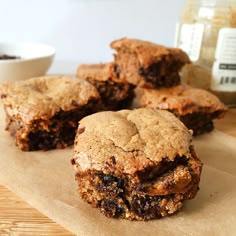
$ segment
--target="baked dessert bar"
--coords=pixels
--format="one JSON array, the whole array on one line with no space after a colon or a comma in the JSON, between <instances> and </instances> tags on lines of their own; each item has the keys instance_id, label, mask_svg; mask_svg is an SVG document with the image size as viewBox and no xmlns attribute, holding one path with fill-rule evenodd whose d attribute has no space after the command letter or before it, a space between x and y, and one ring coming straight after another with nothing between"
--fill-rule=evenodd
<instances>
[{"instance_id":1,"label":"baked dessert bar","mask_svg":"<svg viewBox=\"0 0 236 236\"><path fill-rule=\"evenodd\" d=\"M71 77L59 76L45 76L17 82L10 84L5 84L0 87L0 96L5 110L7 123L6 128L11 134L15 138L16 144L22 151L47 150L57 148L64 148L73 144L79 120L83 117L99 109L99 105L100 97L95 87L84 80Z\"/></svg>"},{"instance_id":2,"label":"baked dessert bar","mask_svg":"<svg viewBox=\"0 0 236 236\"><path fill-rule=\"evenodd\" d=\"M189 129L193 130L193 134L197 135L211 131L214 128L213 119L220 118L224 115L227 109L225 105L213 94L205 90L201 89L193 88L184 84L182 84L172 88L152 89L143 89L143 94L141 98L141 104L146 107L162 109L167 110L175 114Z\"/></svg>"},{"instance_id":3,"label":"baked dessert bar","mask_svg":"<svg viewBox=\"0 0 236 236\"><path fill-rule=\"evenodd\" d=\"M116 76L122 80L126 80L131 83L138 86L148 88L152 88L169 87L174 86L180 83L180 78L179 73L181 69L186 63L190 63L190 60L186 53L180 49L175 48L171 48L159 45L149 42L136 39L123 38L118 40L113 41L110 45L112 49L116 51L115 57L116 69Z\"/></svg>"},{"instance_id":4,"label":"baked dessert bar","mask_svg":"<svg viewBox=\"0 0 236 236\"><path fill-rule=\"evenodd\" d=\"M134 97L134 88L135 86L126 82L122 82L117 79L114 72L114 63L107 63L105 64L92 64L88 65L84 64L80 65L77 70L77 76L87 80L96 87L100 95L106 110L119 110L127 107L131 104Z\"/></svg>"},{"instance_id":5,"label":"baked dessert bar","mask_svg":"<svg viewBox=\"0 0 236 236\"><path fill-rule=\"evenodd\" d=\"M83 118L80 122L74 146L74 153L72 161L76 171L76 176L78 183L80 196L94 207L99 208L102 213L108 217L122 218L132 220L148 220L165 216L170 215L177 211L183 206L183 202L194 197L198 190L198 186L202 167L202 163L198 158L191 143L191 134L187 128L174 115L167 111L144 108L132 110L123 110L116 112L111 111L101 112Z\"/></svg>"}]
</instances>

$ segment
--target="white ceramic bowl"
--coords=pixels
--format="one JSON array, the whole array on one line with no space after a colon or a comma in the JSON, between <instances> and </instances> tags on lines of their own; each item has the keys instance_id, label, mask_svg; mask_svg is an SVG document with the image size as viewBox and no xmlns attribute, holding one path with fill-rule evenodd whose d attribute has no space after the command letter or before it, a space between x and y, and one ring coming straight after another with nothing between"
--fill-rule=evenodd
<instances>
[{"instance_id":1,"label":"white ceramic bowl","mask_svg":"<svg viewBox=\"0 0 236 236\"><path fill-rule=\"evenodd\" d=\"M51 65L55 54L55 49L49 45L38 43L19 43L8 42L4 43L0 43L0 55L17 56L21 58L17 59L0 60L0 82L7 81L13 81L27 79L33 77L41 76L45 74Z\"/></svg>"}]
</instances>

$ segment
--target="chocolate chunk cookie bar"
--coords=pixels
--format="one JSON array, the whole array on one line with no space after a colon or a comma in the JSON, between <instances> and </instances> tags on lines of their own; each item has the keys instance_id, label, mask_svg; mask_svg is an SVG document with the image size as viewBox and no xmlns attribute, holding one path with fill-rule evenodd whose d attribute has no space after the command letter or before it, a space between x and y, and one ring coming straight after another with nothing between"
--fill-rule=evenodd
<instances>
[{"instance_id":1,"label":"chocolate chunk cookie bar","mask_svg":"<svg viewBox=\"0 0 236 236\"><path fill-rule=\"evenodd\" d=\"M141 104L146 107L162 109L167 110L175 114L188 128L193 130L193 134L196 135L208 132L214 129L213 119L220 118L225 114L226 110L225 106L216 96L205 90L201 89L193 88L183 84L171 88L155 89L143 89L143 94L141 98Z\"/></svg>"},{"instance_id":2,"label":"chocolate chunk cookie bar","mask_svg":"<svg viewBox=\"0 0 236 236\"><path fill-rule=\"evenodd\" d=\"M57 148L62 148L73 144L79 120L86 115L90 114L99 108L100 97L95 87L84 80L71 77L55 76L43 77L33 78L28 80L16 82L12 84L5 84L1 86L0 91L1 98L6 114L7 125L6 128L16 140L16 144L22 151L45 150Z\"/></svg>"},{"instance_id":3,"label":"chocolate chunk cookie bar","mask_svg":"<svg viewBox=\"0 0 236 236\"><path fill-rule=\"evenodd\" d=\"M198 190L198 186L202 167L202 163L198 158L191 143L191 134L187 128L174 115L167 111L145 108L131 110L123 110L116 112L109 111L97 113L83 118L80 122L75 141L74 152L72 163L75 167L80 196L94 207L99 208L102 213L108 217L122 218L132 220L148 220L165 216L170 215L177 211L183 206L183 202L194 197Z\"/></svg>"},{"instance_id":4,"label":"chocolate chunk cookie bar","mask_svg":"<svg viewBox=\"0 0 236 236\"><path fill-rule=\"evenodd\" d=\"M135 86L126 82L122 82L117 79L114 72L114 63L108 63L106 64L95 64L87 65L83 64L78 67L77 72L77 76L87 80L96 87L102 99L105 109L110 110L117 110L121 109L126 108L131 104L134 97L134 88Z\"/></svg>"},{"instance_id":5,"label":"chocolate chunk cookie bar","mask_svg":"<svg viewBox=\"0 0 236 236\"><path fill-rule=\"evenodd\" d=\"M180 83L180 78L179 73L184 64L190 63L190 60L186 53L180 49L174 48L170 48L145 41L134 39L123 38L118 40L113 41L110 45L117 53L115 54L116 72L117 77L121 80L126 80L131 83L135 85L139 85L141 87L152 88L169 87L174 86Z\"/></svg>"}]
</instances>

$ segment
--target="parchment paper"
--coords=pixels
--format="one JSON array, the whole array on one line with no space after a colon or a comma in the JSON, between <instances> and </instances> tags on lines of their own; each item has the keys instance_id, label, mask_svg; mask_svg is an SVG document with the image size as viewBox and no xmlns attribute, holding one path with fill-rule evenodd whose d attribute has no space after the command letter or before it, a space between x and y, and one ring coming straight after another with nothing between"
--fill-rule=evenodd
<instances>
[{"instance_id":1,"label":"parchment paper","mask_svg":"<svg viewBox=\"0 0 236 236\"><path fill-rule=\"evenodd\" d=\"M76 191L77 188L74 176L74 170L70 163L72 155L72 148L62 150L27 152L22 152L15 146L14 141L10 136L8 132L4 131L5 122L2 108L0 108L0 180L0 184L3 184L25 200L30 204L55 221L77 235L110 235L141 235L236 235L236 139L221 132L217 131L199 137L194 140L195 149L205 164L203 170L199 191L195 199L185 202L184 208L175 215L158 220L154 220L147 222L143 222L109 219L102 215L97 209L93 209L90 205L82 201Z\"/></svg>"}]
</instances>

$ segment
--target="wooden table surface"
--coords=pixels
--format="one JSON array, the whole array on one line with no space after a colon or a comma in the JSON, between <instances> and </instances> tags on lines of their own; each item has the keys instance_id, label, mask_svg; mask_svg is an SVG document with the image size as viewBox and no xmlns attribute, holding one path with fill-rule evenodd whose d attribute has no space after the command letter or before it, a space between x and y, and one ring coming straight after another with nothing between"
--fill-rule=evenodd
<instances>
[{"instance_id":1,"label":"wooden table surface","mask_svg":"<svg viewBox=\"0 0 236 236\"><path fill-rule=\"evenodd\" d=\"M52 235L61 236L69 236L74 235L44 215L34 208L29 205L5 187L0 184L0 236L16 236L20 235L25 236L33 235L38 236L46 235L48 236ZM215 121L215 127L220 130L228 134L236 137L236 109L230 109L227 113L224 119Z\"/></svg>"}]
</instances>

